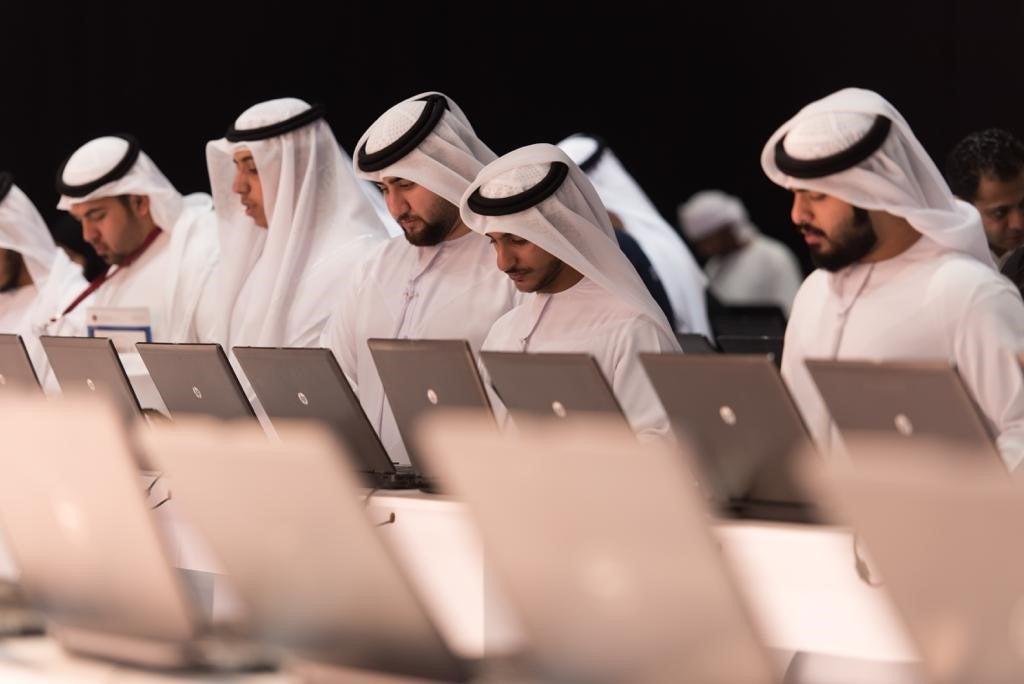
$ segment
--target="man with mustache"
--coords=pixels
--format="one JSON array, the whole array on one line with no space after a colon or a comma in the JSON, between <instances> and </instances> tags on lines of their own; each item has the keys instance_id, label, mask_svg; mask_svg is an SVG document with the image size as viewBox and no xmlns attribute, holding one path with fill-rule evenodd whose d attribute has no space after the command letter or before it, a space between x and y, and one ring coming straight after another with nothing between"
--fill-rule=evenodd
<instances>
[{"instance_id":1,"label":"man with mustache","mask_svg":"<svg viewBox=\"0 0 1024 684\"><path fill-rule=\"evenodd\" d=\"M956 198L900 113L874 91L844 89L805 107L773 134L762 151L761 164L771 181L794 192L791 218L806 242L817 270L806 279L795 299L786 335L782 372L815 440L827 451L837 446L837 435L804 363L805 358L885 360L944 360L955 365L978 404L998 433L998 446L1008 469L1016 468L1024 456L1024 381L1015 355L1024 348L1024 306L1015 287L996 272L977 210Z\"/></svg>"},{"instance_id":2,"label":"man with mustache","mask_svg":"<svg viewBox=\"0 0 1024 684\"><path fill-rule=\"evenodd\" d=\"M69 212L81 225L83 238L110 267L90 284L48 327L48 334L82 334L67 327L68 317L81 307L148 308L153 341L198 342L213 324L214 312L209 309L211 276L219 255L211 197L204 193L182 196L130 135L100 137L87 142L70 155L58 173L57 188L61 195L57 208ZM141 362L130 361L135 371L144 372Z\"/></svg>"},{"instance_id":3,"label":"man with mustache","mask_svg":"<svg viewBox=\"0 0 1024 684\"><path fill-rule=\"evenodd\" d=\"M639 352L673 352L680 351L672 327L616 241L608 213L587 176L563 151L553 145L535 144L512 152L484 167L461 201L462 220L472 229L488 237L494 246L497 267L523 292L533 293L525 302L497 320L483 344L484 351L572 352L592 354L608 381L632 427L642 436L666 435L669 430L668 420L639 361Z\"/></svg>"},{"instance_id":4,"label":"man with mustache","mask_svg":"<svg viewBox=\"0 0 1024 684\"><path fill-rule=\"evenodd\" d=\"M518 294L507 278L493 268L488 240L470 231L459 217L458 200L482 167L496 156L479 139L459 106L443 94L431 92L412 97L390 108L370 126L357 144L353 160L356 176L378 184L390 213L405 234L386 241L355 270L352 287L339 292L336 309L324 333L322 344L332 349L392 460L405 463L409 460L366 342L367 338L466 339L476 352L494 321L518 302Z\"/></svg>"},{"instance_id":5,"label":"man with mustache","mask_svg":"<svg viewBox=\"0 0 1024 684\"><path fill-rule=\"evenodd\" d=\"M1001 129L987 129L970 133L954 147L948 158L945 171L952 190L957 197L973 204L979 211L989 244L1000 271L1024 291L1024 144L1011 133Z\"/></svg>"}]
</instances>

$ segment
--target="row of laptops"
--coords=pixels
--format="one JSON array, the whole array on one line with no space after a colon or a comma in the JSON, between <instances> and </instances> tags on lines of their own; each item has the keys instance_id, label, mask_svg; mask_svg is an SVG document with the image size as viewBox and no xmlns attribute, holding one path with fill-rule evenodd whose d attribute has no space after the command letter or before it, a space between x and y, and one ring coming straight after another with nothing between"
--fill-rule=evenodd
<instances>
[{"instance_id":1,"label":"row of laptops","mask_svg":"<svg viewBox=\"0 0 1024 684\"><path fill-rule=\"evenodd\" d=\"M464 502L483 540L488 566L511 605L523 638L514 648L460 653L441 629L401 555L367 516L350 463L354 455L320 425L281 424L282 442L268 441L252 421L230 424L193 417L136 434L144 457L159 465L174 482L176 500L218 559L246 607L243 622L219 626L201 615L171 561L170 544L135 483L132 441L114 411L100 402L62 403L0 398L0 426L10 449L0 464L0 517L29 599L45 612L60 643L73 652L158 666L247 667L276 657L253 644L270 644L304 660L347 671L373 671L434 681L581 681L800 682L783 674L785 657L768 649L762 621L755 620L709 522L709 509L692 488L689 455L660 442L639 443L625 427L603 421L535 424L508 437L481 415L433 415L418 431L426 460ZM952 544L966 533L929 539L928 558L946 547L950 562L935 564L944 582L931 589L907 588L907 563L892 563L897 602L917 609L903 615L930 667L959 667L957 675L1024 673L1024 659L1008 629L999 634L980 630L1004 624L1017 580L981 590L991 610L980 610ZM888 543L894 529L887 517L900 507L919 507L920 516L898 516L896 528L904 535L930 511L949 514L949 507L915 478L896 488L861 482L841 488L836 497L875 523L864 527L868 543L887 561L915 556L914 545ZM946 624L989 639L967 651L938 653L926 620L944 607ZM878 679L809 681L922 681L915 665L901 665ZM88 457L69 451L52 424L63 424L80 436ZM645 496L621 498L621 484L645 473ZM977 524L991 498L963 511ZM992 561L1016 554L993 544ZM571 497L550 482L575 481ZM1024 516L1010 515L997 519L1019 527ZM1011 577L1010 566L996 562L1000 577ZM948 681L1011 681L981 678Z\"/></svg>"},{"instance_id":2,"label":"row of laptops","mask_svg":"<svg viewBox=\"0 0 1024 684\"><path fill-rule=\"evenodd\" d=\"M701 467L698 479L722 512L734 516L813 522L819 516L793 478L790 454L811 442L799 412L768 356L641 354L641 359L677 435L695 448ZM436 480L418 452L415 426L424 415L442 408L466 408L490 414L489 400L468 343L450 340L369 340L369 344L411 461L410 468L395 465L389 457L329 349L234 348L236 357L271 420L310 418L329 424L352 447L371 486L436 488ZM991 428L953 369L941 363L878 364L841 361L807 360L807 365L841 433L886 432L908 438L942 437L998 456ZM495 392L516 421L537 416L569 417L599 413L625 424L627 420L595 360L586 354L480 353ZM253 418L254 412L219 344L138 344L139 351L172 415L202 413L222 418ZM61 386L108 390L128 412L139 406L110 343L100 338L42 337L42 341ZM18 336L0 336L0 371L22 364L27 378L33 373Z\"/></svg>"},{"instance_id":3,"label":"row of laptops","mask_svg":"<svg viewBox=\"0 0 1024 684\"><path fill-rule=\"evenodd\" d=\"M480 415L432 416L418 431L426 460L464 502L483 541L488 563L525 637L519 649L468 653L456 651L437 624L408 566L366 515L349 462L354 455L316 425L282 425L283 441L268 441L251 421L232 425L194 418L139 433L140 448L173 479L178 502L218 558L246 606L246 620L225 631L200 616L172 564L167 542L134 481L135 463L122 420L98 402L79 405L0 399L0 421L9 449L0 465L0 516L27 595L51 618L54 636L70 651L164 666L208 665L237 667L266 659L259 648L239 660L237 646L255 639L324 665L445 681L463 681L498 670L513 681L621 681L780 682L784 660L765 646L764 621L754 619L709 523L709 511L690 483L691 455L660 442L638 443L629 431L608 421L534 424L509 437ZM1024 499L1019 488L965 467L969 457L938 462L907 458L906 445L889 441L864 449L877 461L868 468L824 471L818 458L800 457L800 478L857 528L884 573L885 586L924 662L874 671L874 678L801 679L794 660L784 681L1020 681L1024 674L1019 598L1024 592L1020 569ZM55 422L80 433L87 457L69 452ZM620 486L644 472L644 496L622 498ZM550 483L573 480L572 497Z\"/></svg>"}]
</instances>

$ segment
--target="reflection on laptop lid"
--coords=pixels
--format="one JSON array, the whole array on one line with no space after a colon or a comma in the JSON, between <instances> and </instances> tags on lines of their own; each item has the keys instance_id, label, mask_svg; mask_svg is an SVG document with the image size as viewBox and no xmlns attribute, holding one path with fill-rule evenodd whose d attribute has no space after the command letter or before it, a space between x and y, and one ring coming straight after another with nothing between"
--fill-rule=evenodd
<instances>
[{"instance_id":1,"label":"reflection on laptop lid","mask_svg":"<svg viewBox=\"0 0 1024 684\"><path fill-rule=\"evenodd\" d=\"M891 435L912 442L923 438L945 440L962 445L969 451L999 457L993 429L970 395L956 370L945 361L929 362L876 362L806 359L805 364L831 416L844 440L856 434Z\"/></svg>"},{"instance_id":2,"label":"reflection on laptop lid","mask_svg":"<svg viewBox=\"0 0 1024 684\"><path fill-rule=\"evenodd\" d=\"M584 414L598 413L615 417L622 422L626 420L612 390L593 357L588 354L566 353L482 352L480 356L495 391L516 422L525 418L554 417L565 419Z\"/></svg>"},{"instance_id":3,"label":"reflection on laptop lid","mask_svg":"<svg viewBox=\"0 0 1024 684\"><path fill-rule=\"evenodd\" d=\"M481 533L490 567L525 629L530 657L539 665L538 680L596 682L673 681L709 684L770 682L778 679L772 662L761 643L709 523L709 518L682 457L672 446L658 441L639 444L631 430L601 420L523 424L517 434L499 433L493 424L476 416L433 416L422 427L424 455L445 484L464 501ZM640 477L643 483L634 496L624 495Z\"/></svg>"},{"instance_id":4,"label":"reflection on laptop lid","mask_svg":"<svg viewBox=\"0 0 1024 684\"><path fill-rule=\"evenodd\" d=\"M1024 499L1018 483L1013 483L1002 467L953 442L922 439L912 444L903 439L853 436L845 440L854 461L807 464L806 480L821 493L820 499L835 508L835 516L851 524L868 563L869 579L882 586L893 602L919 653L929 682L1024 682L1024 544Z\"/></svg>"},{"instance_id":5,"label":"reflection on laptop lid","mask_svg":"<svg viewBox=\"0 0 1024 684\"><path fill-rule=\"evenodd\" d=\"M358 459L358 470L373 475L372 485L391 488L417 486L416 476L396 468L366 416L358 399L330 349L315 348L278 348L234 347L233 352L264 409L273 422L296 419L312 419L329 426L348 446L350 452Z\"/></svg>"},{"instance_id":6,"label":"reflection on laptop lid","mask_svg":"<svg viewBox=\"0 0 1024 684\"><path fill-rule=\"evenodd\" d=\"M33 393L41 390L37 375L32 365L23 341L19 334L0 334L0 393L6 394L12 392L21 394L27 392Z\"/></svg>"},{"instance_id":7,"label":"reflection on laptop lid","mask_svg":"<svg viewBox=\"0 0 1024 684\"><path fill-rule=\"evenodd\" d=\"M279 423L280 442L266 440L257 425L217 423L197 417L147 431L140 436L149 455L164 467L174 483L175 498L198 527L237 588L260 635L307 658L337 666L451 681L465 681L470 673L468 665L449 650L395 556L368 520L349 455L322 425Z\"/></svg>"},{"instance_id":8,"label":"reflection on laptop lid","mask_svg":"<svg viewBox=\"0 0 1024 684\"><path fill-rule=\"evenodd\" d=\"M641 353L641 361L678 437L691 445L699 468L698 479L707 487L709 496L729 515L797 521L814 521L818 516L794 476L792 451L811 442L799 412L777 370L768 356L661 354Z\"/></svg>"},{"instance_id":9,"label":"reflection on laptop lid","mask_svg":"<svg viewBox=\"0 0 1024 684\"><path fill-rule=\"evenodd\" d=\"M161 396L162 400L173 418L189 414L203 414L226 420L248 418L255 419L255 413L219 344L136 343L136 348Z\"/></svg>"},{"instance_id":10,"label":"reflection on laptop lid","mask_svg":"<svg viewBox=\"0 0 1024 684\"><path fill-rule=\"evenodd\" d=\"M91 396L95 393L108 395L126 417L142 417L142 410L115 349L108 338L49 336L44 335L39 337L52 369L64 395L85 394Z\"/></svg>"},{"instance_id":11,"label":"reflection on laptop lid","mask_svg":"<svg viewBox=\"0 0 1024 684\"><path fill-rule=\"evenodd\" d=\"M415 437L416 424L426 414L445 408L475 409L491 417L490 404L468 342L464 340L444 340L368 339L367 342L412 465L419 474L430 480L435 479L423 463Z\"/></svg>"}]
</instances>

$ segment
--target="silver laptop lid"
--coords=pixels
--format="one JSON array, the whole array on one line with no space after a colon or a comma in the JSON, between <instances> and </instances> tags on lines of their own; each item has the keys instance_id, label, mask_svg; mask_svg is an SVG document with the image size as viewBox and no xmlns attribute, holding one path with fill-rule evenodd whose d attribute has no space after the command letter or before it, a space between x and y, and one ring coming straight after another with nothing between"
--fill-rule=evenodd
<instances>
[{"instance_id":1,"label":"silver laptop lid","mask_svg":"<svg viewBox=\"0 0 1024 684\"><path fill-rule=\"evenodd\" d=\"M433 416L421 432L425 457L452 491L464 501L481 532L489 565L525 630L531 654L541 668L540 680L601 682L668 681L733 684L774 681L773 664L760 642L709 523L710 519L681 455L660 440L641 444L629 429L599 420L521 425L517 435L503 434L481 418Z\"/></svg>"},{"instance_id":2,"label":"silver laptop lid","mask_svg":"<svg viewBox=\"0 0 1024 684\"><path fill-rule=\"evenodd\" d=\"M877 362L813 359L806 359L805 364L830 414L845 442L850 436L866 433L881 436L897 436L909 441L924 439L948 440L961 445L969 452L987 453L988 457L999 456L995 443L993 429L971 397L954 367L943 361L929 362Z\"/></svg>"},{"instance_id":3,"label":"silver laptop lid","mask_svg":"<svg viewBox=\"0 0 1024 684\"><path fill-rule=\"evenodd\" d=\"M869 439L862 436L846 440L852 462L806 463L805 479L820 492L821 500L834 506L837 517L852 525L866 570L863 574L888 594L919 652L930 682L1024 682L1024 544L1024 493L1001 466L948 442L925 440L912 444L902 439Z\"/></svg>"},{"instance_id":4,"label":"silver laptop lid","mask_svg":"<svg viewBox=\"0 0 1024 684\"><path fill-rule=\"evenodd\" d=\"M358 459L357 469L367 472L384 473L394 472L395 468L330 349L310 348L278 348L234 347L232 351L267 414L275 424L282 420L309 419L321 422L331 427L347 444L351 453Z\"/></svg>"},{"instance_id":5,"label":"silver laptop lid","mask_svg":"<svg viewBox=\"0 0 1024 684\"><path fill-rule=\"evenodd\" d=\"M808 497L795 478L791 456L793 450L810 444L810 440L799 413L773 363L767 356L660 354L641 353L640 359L678 437L690 444L699 467L698 477L719 505L742 507L744 503L772 503L800 506L807 505Z\"/></svg>"},{"instance_id":6,"label":"silver laptop lid","mask_svg":"<svg viewBox=\"0 0 1024 684\"><path fill-rule=\"evenodd\" d=\"M531 418L544 417L571 418L581 414L597 413L616 417L625 425L626 420L609 384L591 355L575 353L531 353L482 351L479 356L486 369L495 392L516 421Z\"/></svg>"},{"instance_id":7,"label":"silver laptop lid","mask_svg":"<svg viewBox=\"0 0 1024 684\"><path fill-rule=\"evenodd\" d=\"M12 392L20 394L27 392L32 393L39 392L41 388L36 374L21 336L14 334L0 334L0 393L6 394Z\"/></svg>"},{"instance_id":8,"label":"silver laptop lid","mask_svg":"<svg viewBox=\"0 0 1024 684\"><path fill-rule=\"evenodd\" d=\"M43 335L39 338L63 394L67 395L82 394L92 397L96 394L107 395L127 417L141 417L142 410L114 347L108 338L49 336Z\"/></svg>"},{"instance_id":9,"label":"silver laptop lid","mask_svg":"<svg viewBox=\"0 0 1024 684\"><path fill-rule=\"evenodd\" d=\"M475 409L490 416L490 404L469 345L465 340L424 340L368 339L367 343L413 467L428 479L434 478L421 459L415 436L416 423L425 415L443 409Z\"/></svg>"},{"instance_id":10,"label":"silver laptop lid","mask_svg":"<svg viewBox=\"0 0 1024 684\"><path fill-rule=\"evenodd\" d=\"M263 637L313 659L338 665L452 681L467 678L468 670L448 649L392 553L368 520L353 467L345 465L349 455L321 424L279 424L280 442L267 440L257 425L247 423L228 424L195 417L140 432L145 451L164 468L174 484L174 496L230 575L247 608L247 615Z\"/></svg>"},{"instance_id":11,"label":"silver laptop lid","mask_svg":"<svg viewBox=\"0 0 1024 684\"><path fill-rule=\"evenodd\" d=\"M136 343L136 348L161 396L164 403L173 418L191 414L203 414L226 420L246 418L255 418L255 413L219 344Z\"/></svg>"},{"instance_id":12,"label":"silver laptop lid","mask_svg":"<svg viewBox=\"0 0 1024 684\"><path fill-rule=\"evenodd\" d=\"M20 570L20 583L30 600L60 627L72 629L77 636L92 632L98 645L106 643L102 635L171 642L186 642L199 630L186 590L172 564L172 558L149 510L137 468L117 410L104 401L82 397L53 402L40 397L4 398L0 398L0 417L5 445L0 470L0 511L4 536ZM75 643L79 649L93 640L78 638Z\"/></svg>"}]
</instances>

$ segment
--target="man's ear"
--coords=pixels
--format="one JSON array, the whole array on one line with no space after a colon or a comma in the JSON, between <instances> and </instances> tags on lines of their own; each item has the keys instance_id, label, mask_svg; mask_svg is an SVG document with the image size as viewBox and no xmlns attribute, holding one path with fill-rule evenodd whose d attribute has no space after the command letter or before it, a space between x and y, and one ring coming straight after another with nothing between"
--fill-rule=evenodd
<instances>
[{"instance_id":1,"label":"man's ear","mask_svg":"<svg viewBox=\"0 0 1024 684\"><path fill-rule=\"evenodd\" d=\"M150 211L150 198L146 195L132 195L130 198L130 202L134 211L138 217L143 217L149 215Z\"/></svg>"}]
</instances>

